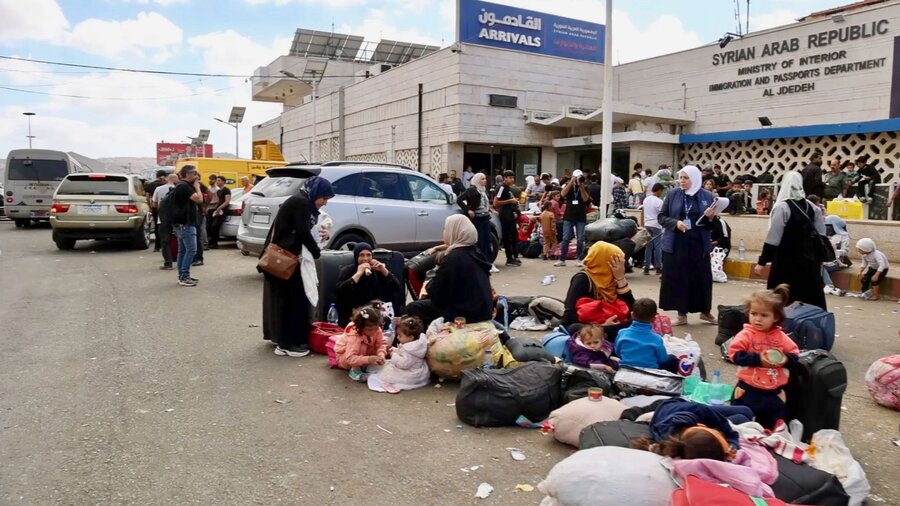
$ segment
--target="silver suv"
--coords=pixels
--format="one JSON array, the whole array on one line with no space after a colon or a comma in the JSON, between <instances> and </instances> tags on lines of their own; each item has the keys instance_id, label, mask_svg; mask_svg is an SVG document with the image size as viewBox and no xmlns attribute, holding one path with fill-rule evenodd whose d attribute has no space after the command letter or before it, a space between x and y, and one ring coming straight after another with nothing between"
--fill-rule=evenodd
<instances>
[{"instance_id":1,"label":"silver suv","mask_svg":"<svg viewBox=\"0 0 900 506\"><path fill-rule=\"evenodd\" d=\"M306 179L316 174L330 181L336 194L324 209L334 222L327 249L344 249L363 241L378 247L409 253L414 253L442 243L443 223L447 217L460 212L453 196L448 194L432 180L405 166L367 162L327 162L320 165L294 165L266 170L268 177L258 183L244 201L237 241L238 246L244 255L259 254L278 209L285 200L303 189ZM494 257L499 247L499 224L492 223L493 251Z\"/></svg>"}]
</instances>

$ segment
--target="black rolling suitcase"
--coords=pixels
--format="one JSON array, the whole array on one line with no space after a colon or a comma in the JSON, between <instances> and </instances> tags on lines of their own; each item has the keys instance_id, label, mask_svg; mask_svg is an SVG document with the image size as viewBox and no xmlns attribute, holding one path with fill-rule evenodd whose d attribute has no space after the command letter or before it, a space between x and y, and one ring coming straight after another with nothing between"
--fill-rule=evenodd
<instances>
[{"instance_id":1,"label":"black rolling suitcase","mask_svg":"<svg viewBox=\"0 0 900 506\"><path fill-rule=\"evenodd\" d=\"M789 382L786 389L788 418L800 420L804 427L802 442L808 442L814 433L822 429L839 429L842 396L847 386L847 374L844 365L829 352L824 350L808 350L802 352L796 364L791 368Z\"/></svg>"},{"instance_id":2,"label":"black rolling suitcase","mask_svg":"<svg viewBox=\"0 0 900 506\"><path fill-rule=\"evenodd\" d=\"M399 287L397 291L389 300L393 306L395 315L399 315L405 306L406 296L404 287L406 286L406 274L405 257L399 252L380 248L376 248L373 252L374 258L387 266L388 271L396 277L399 283Z\"/></svg>"},{"instance_id":3,"label":"black rolling suitcase","mask_svg":"<svg viewBox=\"0 0 900 506\"><path fill-rule=\"evenodd\" d=\"M331 303L335 303L335 290L340 270L344 265L348 265L353 263L353 252L345 250L323 250L319 259L316 260L316 266L318 281L319 304L313 310L313 321L326 321L327 313Z\"/></svg>"},{"instance_id":4,"label":"black rolling suitcase","mask_svg":"<svg viewBox=\"0 0 900 506\"><path fill-rule=\"evenodd\" d=\"M846 506L849 502L849 497L837 477L827 472L815 468L806 464L798 464L785 457L772 453L778 467L778 478L771 486L776 497L787 503L796 504L826 506Z\"/></svg>"}]
</instances>

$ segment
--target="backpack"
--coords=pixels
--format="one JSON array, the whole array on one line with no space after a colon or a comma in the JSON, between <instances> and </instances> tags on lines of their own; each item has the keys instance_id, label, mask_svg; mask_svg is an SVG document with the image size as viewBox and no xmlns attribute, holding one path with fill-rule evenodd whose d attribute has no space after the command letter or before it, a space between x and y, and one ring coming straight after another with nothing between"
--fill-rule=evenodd
<instances>
[{"instance_id":1,"label":"backpack","mask_svg":"<svg viewBox=\"0 0 900 506\"><path fill-rule=\"evenodd\" d=\"M159 219L162 224L171 226L174 222L174 219L178 216L177 212L177 206L174 201L174 187L172 187L159 202L158 213Z\"/></svg>"},{"instance_id":2,"label":"backpack","mask_svg":"<svg viewBox=\"0 0 900 506\"><path fill-rule=\"evenodd\" d=\"M818 349L831 350L835 337L835 319L834 314L826 311L817 306L797 301L785 308L785 319L781 325L783 330L797 345L802 350Z\"/></svg>"}]
</instances>

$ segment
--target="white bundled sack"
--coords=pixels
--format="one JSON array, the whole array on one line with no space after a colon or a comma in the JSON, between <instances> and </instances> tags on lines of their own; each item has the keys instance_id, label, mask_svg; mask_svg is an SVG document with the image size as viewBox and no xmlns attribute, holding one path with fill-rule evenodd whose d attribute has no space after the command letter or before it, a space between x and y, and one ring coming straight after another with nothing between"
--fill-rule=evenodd
<instances>
[{"instance_id":1,"label":"white bundled sack","mask_svg":"<svg viewBox=\"0 0 900 506\"><path fill-rule=\"evenodd\" d=\"M629 395L661 395L678 396L682 395L684 377L664 370L634 367L624 365L614 374L613 382L622 394Z\"/></svg>"},{"instance_id":2,"label":"white bundled sack","mask_svg":"<svg viewBox=\"0 0 900 506\"><path fill-rule=\"evenodd\" d=\"M723 283L727 282L728 278L724 270L724 261L726 257L725 249L716 246L710 254L710 261L713 280L714 282Z\"/></svg>"},{"instance_id":3,"label":"white bundled sack","mask_svg":"<svg viewBox=\"0 0 900 506\"><path fill-rule=\"evenodd\" d=\"M609 446L603 446L579 451L555 465L537 488L545 495L540 506L651 505L663 506L668 504L673 491L677 488L668 471L661 463L664 457L647 451Z\"/></svg>"}]
</instances>

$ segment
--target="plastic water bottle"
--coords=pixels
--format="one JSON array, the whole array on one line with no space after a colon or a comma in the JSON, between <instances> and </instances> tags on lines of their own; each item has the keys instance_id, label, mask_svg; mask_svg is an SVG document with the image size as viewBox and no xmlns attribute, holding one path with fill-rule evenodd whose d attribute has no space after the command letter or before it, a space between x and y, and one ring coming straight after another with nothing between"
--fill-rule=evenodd
<instances>
[{"instance_id":1,"label":"plastic water bottle","mask_svg":"<svg viewBox=\"0 0 900 506\"><path fill-rule=\"evenodd\" d=\"M503 320L504 328L508 333L509 327L509 305L507 297L503 296L498 296L498 307L503 308L504 322Z\"/></svg>"},{"instance_id":2,"label":"plastic water bottle","mask_svg":"<svg viewBox=\"0 0 900 506\"><path fill-rule=\"evenodd\" d=\"M326 319L330 323L337 325L339 319L338 315L338 311L335 303L331 303L329 308Z\"/></svg>"},{"instance_id":3,"label":"plastic water bottle","mask_svg":"<svg viewBox=\"0 0 900 506\"><path fill-rule=\"evenodd\" d=\"M710 384L709 393L709 404L714 406L723 405L725 401L722 395L722 389L721 374L720 370L715 370Z\"/></svg>"},{"instance_id":4,"label":"plastic water bottle","mask_svg":"<svg viewBox=\"0 0 900 506\"><path fill-rule=\"evenodd\" d=\"M483 369L492 369L493 367L492 351L490 347L486 347L484 351L484 358Z\"/></svg>"},{"instance_id":5,"label":"plastic water bottle","mask_svg":"<svg viewBox=\"0 0 900 506\"><path fill-rule=\"evenodd\" d=\"M743 239L740 239L739 242L738 251L739 259L741 260L745 260L745 245Z\"/></svg>"}]
</instances>

